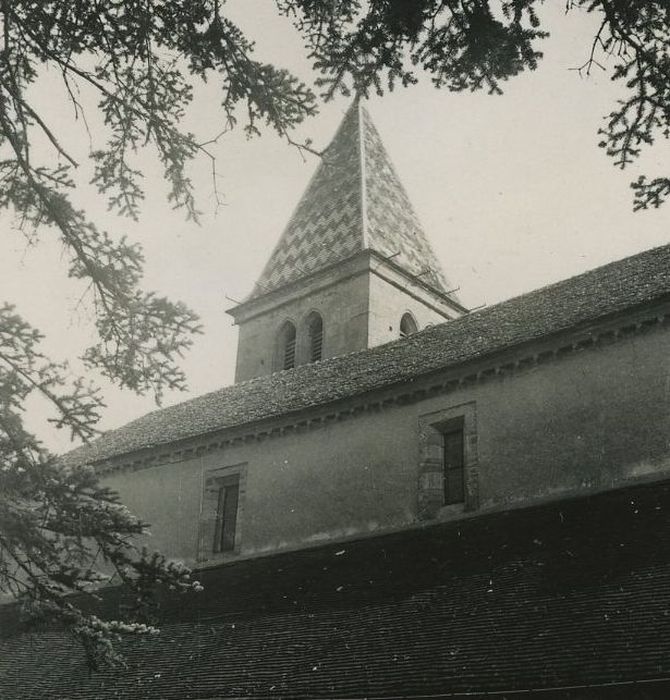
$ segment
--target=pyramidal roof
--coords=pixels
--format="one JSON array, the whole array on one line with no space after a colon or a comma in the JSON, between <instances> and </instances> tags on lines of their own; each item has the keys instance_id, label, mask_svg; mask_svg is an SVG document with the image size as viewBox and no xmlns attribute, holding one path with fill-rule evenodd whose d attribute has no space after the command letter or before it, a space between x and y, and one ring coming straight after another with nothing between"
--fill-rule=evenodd
<instances>
[{"instance_id":1,"label":"pyramidal roof","mask_svg":"<svg viewBox=\"0 0 670 700\"><path fill-rule=\"evenodd\" d=\"M367 111L357 97L346 114L334 138L323 154L322 160L249 297L251 299L307 276L367 248L387 257L404 270L442 293L452 289L431 247Z\"/></svg>"}]
</instances>

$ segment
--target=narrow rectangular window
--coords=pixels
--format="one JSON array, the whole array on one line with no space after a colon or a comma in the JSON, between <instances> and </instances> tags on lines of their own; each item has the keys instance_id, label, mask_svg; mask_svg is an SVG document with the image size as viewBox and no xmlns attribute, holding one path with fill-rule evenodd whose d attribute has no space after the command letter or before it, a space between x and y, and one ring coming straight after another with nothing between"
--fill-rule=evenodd
<instances>
[{"instance_id":1,"label":"narrow rectangular window","mask_svg":"<svg viewBox=\"0 0 670 700\"><path fill-rule=\"evenodd\" d=\"M218 492L217 512L214 545L214 552L224 552L234 550L239 498L239 475L235 475L227 478L221 482Z\"/></svg>"},{"instance_id":2,"label":"narrow rectangular window","mask_svg":"<svg viewBox=\"0 0 670 700\"><path fill-rule=\"evenodd\" d=\"M445 505L460 503L465 501L464 474L464 433L462 423L457 426L451 427L443 433L443 465L444 487L444 501Z\"/></svg>"},{"instance_id":3,"label":"narrow rectangular window","mask_svg":"<svg viewBox=\"0 0 670 700\"><path fill-rule=\"evenodd\" d=\"M295 360L296 340L294 336L293 338L286 341L284 356L284 362L283 369L291 369L295 367Z\"/></svg>"},{"instance_id":4,"label":"narrow rectangular window","mask_svg":"<svg viewBox=\"0 0 670 700\"><path fill-rule=\"evenodd\" d=\"M311 347L310 362L316 362L320 360L322 356L322 340L323 340L321 331L320 330L314 334L311 339L312 343Z\"/></svg>"},{"instance_id":5,"label":"narrow rectangular window","mask_svg":"<svg viewBox=\"0 0 670 700\"><path fill-rule=\"evenodd\" d=\"M312 312L306 322L308 331L309 345L309 362L316 362L322 360L323 342L323 318L316 312Z\"/></svg>"}]
</instances>

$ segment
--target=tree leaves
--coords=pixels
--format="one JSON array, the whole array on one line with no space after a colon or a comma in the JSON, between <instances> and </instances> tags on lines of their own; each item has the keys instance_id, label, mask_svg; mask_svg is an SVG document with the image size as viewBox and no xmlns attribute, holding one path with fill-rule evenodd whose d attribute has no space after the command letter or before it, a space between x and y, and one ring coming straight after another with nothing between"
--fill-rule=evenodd
<instances>
[{"instance_id":1,"label":"tree leaves","mask_svg":"<svg viewBox=\"0 0 670 700\"><path fill-rule=\"evenodd\" d=\"M525 71L535 69L543 55L538 44L548 35L537 13L542 0L508 0L499 4L484 0L377 0L367 3L356 0L277 0L279 11L290 17L305 37L309 54L322 77L317 81L327 97L353 91L366 94L416 83L419 69L427 73L435 86L453 91L481 90L500 95L503 82ZM626 94L607 118L599 133L603 138L600 144L618 167L625 168L639 157L644 147L652 145L658 138L667 138L670 131L670 8L664 0L649 2L644 0L567 0L566 11L584 11L598 17L599 25L588 57L581 70L588 72L593 65L603 66L606 57L614 64L611 78L624 84ZM669 196L665 177L641 178L633 184L635 210L660 205Z\"/></svg>"},{"instance_id":2,"label":"tree leaves","mask_svg":"<svg viewBox=\"0 0 670 700\"><path fill-rule=\"evenodd\" d=\"M0 0L0 208L15 213L19 225L35 243L48 229L60 236L68 261L67 274L86 285L88 300L94 310L98 340L81 354L85 365L120 386L161 399L166 389L185 389L186 380L179 362L200 329L197 316L183 304L142 289L143 254L139 245L114 232L102 231L71 201L79 164L31 101L30 88L45 66L61 79L60 87L74 107L73 129L88 129L78 96L83 87L96 94L105 130L91 136L92 183L116 213L138 219L144 196L141 171L135 158L140 150L151 149L162 166L172 206L196 220L198 213L187 165L197 154L211 155L181 124L193 96L193 80L218 77L222 84L225 128L236 124L238 103L246 106L246 133L257 134L261 121L286 137L290 128L316 111L314 93L289 72L253 58L253 45L221 11L218 1L117 0L112 2L37 0ZM138 550L136 543L147 527L120 505L117 495L100 485L92 469L66 470L23 425L25 402L38 394L53 407L52 424L82 441L93 439L104 403L100 391L83 378L72 377L68 365L50 360L40 350L41 335L7 305L0 307L0 589L15 595L32 614L63 622L83 643L91 667L120 661L115 644L121 634L153 633L148 606L157 585L180 590L198 589L185 568L158 555ZM135 594L135 605L114 619L102 619L86 609L72 594L91 595L112 576ZM45 138L58 161L55 165L32 146Z\"/></svg>"},{"instance_id":3,"label":"tree leaves","mask_svg":"<svg viewBox=\"0 0 670 700\"><path fill-rule=\"evenodd\" d=\"M381 94L385 88L393 89L396 84L409 85L417 81L416 66L428 72L434 84L454 91L486 89L490 92L500 93L500 83L524 70L533 70L542 54L533 45L548 34L539 28L533 0L514 0L493 5L486 0L464 0L447 2L439 0L382 0L366 3L350 0L330 3L311 0L279 0L279 11L292 17L296 26L306 37L310 54L322 76L318 82L329 97L339 92L349 93L350 88L366 95L371 89Z\"/></svg>"},{"instance_id":4,"label":"tree leaves","mask_svg":"<svg viewBox=\"0 0 670 700\"><path fill-rule=\"evenodd\" d=\"M625 3L614 0L587 3L589 12L601 12L604 18L597 44L603 53L616 59L612 79L625 83L626 95L606 119L606 126L598 131L604 137L600 144L618 167L624 169L639 157L644 146L651 146L657 138L668 138L670 130L670 7L664 2L635 2ZM667 177L657 177L650 180L641 175L631 186L634 192L634 210L644 209L650 206L658 207L670 194Z\"/></svg>"},{"instance_id":5,"label":"tree leaves","mask_svg":"<svg viewBox=\"0 0 670 700\"><path fill-rule=\"evenodd\" d=\"M22 416L25 401L32 393L38 393L51 403L56 412L53 422L84 441L93 437L103 403L99 391L79 378L70 379L67 366L49 361L40 351L41 335L16 314L12 306L4 305L0 310L0 591L11 594L21 602L27 615L64 622L83 645L91 667L120 661L115 643L121 634L146 634L156 630L145 623L157 585L163 585L182 590L198 590L199 584L190 581L189 571L157 554L153 555L138 549L135 538L145 533L147 526L128 512L114 492L100 484L93 468L68 469L46 451L24 427ZM101 619L71 596L75 593L92 596L100 585L112 581L114 576L134 594L135 607L121 618Z\"/></svg>"},{"instance_id":6,"label":"tree leaves","mask_svg":"<svg viewBox=\"0 0 670 700\"><path fill-rule=\"evenodd\" d=\"M122 215L137 219L143 199L142 174L134 159L140 149L153 148L169 185L168 200L192 219L199 217L187 165L199 153L210 153L179 125L193 97L193 77L204 79L218 73L224 83L222 104L228 127L236 122L235 105L246 103L247 133L256 134L261 120L283 134L316 110L314 93L287 71L253 59L253 43L221 12L218 4L207 1L168 3L157 0L125 0L103 4L87 1L71 3L21 1L2 4L3 44L0 54L0 154L0 207L16 212L20 225L32 236L45 227L57 229L70 257L69 276L86 281L95 310L101 341L83 354L88 366L98 368L111 380L139 392L153 392L158 400L166 388L183 388L186 382L177 362L199 330L196 316L183 306L140 290L142 256L137 244L130 245L123 238L100 230L70 200L75 181L72 174L77 164L29 101L28 87L36 79L39 64L48 64L62 76L62 87L79 116L81 108L75 96L80 85L96 91L107 134L105 143L92 149L93 183L107 198L110 208ZM63 162L55 167L35 162L31 146L39 134L45 135Z\"/></svg>"}]
</instances>

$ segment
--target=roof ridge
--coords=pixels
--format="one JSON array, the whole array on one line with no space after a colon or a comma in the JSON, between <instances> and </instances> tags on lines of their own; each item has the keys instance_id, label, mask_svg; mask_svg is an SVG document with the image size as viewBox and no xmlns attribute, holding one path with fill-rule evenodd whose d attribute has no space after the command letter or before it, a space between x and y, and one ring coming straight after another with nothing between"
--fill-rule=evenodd
<instances>
[{"instance_id":1,"label":"roof ridge","mask_svg":"<svg viewBox=\"0 0 670 700\"><path fill-rule=\"evenodd\" d=\"M665 250L670 252L670 244L661 244L652 248L646 249L625 257L612 260L600 264L596 267L587 269L581 272L577 272L567 277L543 285L501 300L491 305L476 309L465 315L469 316L487 311L490 309L497 308L505 304L549 290L553 288L557 288L572 282L580 278L584 279L595 274L602 274L606 269L616 267L625 262L632 262L640 258L650 256Z\"/></svg>"},{"instance_id":2,"label":"roof ridge","mask_svg":"<svg viewBox=\"0 0 670 700\"><path fill-rule=\"evenodd\" d=\"M358 205L357 200L361 195L356 186L356 179L348 172L351 166L352 150L359 151L358 138L352 143L352 119L354 128L358 132L358 102L356 98L347 109L333 137L321 154L321 159L310 178L290 217L265 264L252 290L245 301L282 287L317 272L325 265L336 262L352 253L363 249L363 237L358 228L354 212ZM360 177L361 163L359 154L357 167Z\"/></svg>"},{"instance_id":3,"label":"roof ridge","mask_svg":"<svg viewBox=\"0 0 670 700\"><path fill-rule=\"evenodd\" d=\"M375 204L367 211L367 247L384 255L397 257L396 263L412 276L421 275L426 283L437 291L443 293L455 286L445 277L442 267L420 220L410 197L388 152L369 112L361 105L361 118L365 125L365 138L366 200Z\"/></svg>"},{"instance_id":4,"label":"roof ridge","mask_svg":"<svg viewBox=\"0 0 670 700\"><path fill-rule=\"evenodd\" d=\"M365 112L362 106L358 93L355 100L357 111L358 124L359 157L361 177L361 206L362 228L362 244L364 250L369 248L369 240L368 229L369 223L368 219L367 168L366 162L367 158L366 153L365 136L364 132L366 128Z\"/></svg>"}]
</instances>

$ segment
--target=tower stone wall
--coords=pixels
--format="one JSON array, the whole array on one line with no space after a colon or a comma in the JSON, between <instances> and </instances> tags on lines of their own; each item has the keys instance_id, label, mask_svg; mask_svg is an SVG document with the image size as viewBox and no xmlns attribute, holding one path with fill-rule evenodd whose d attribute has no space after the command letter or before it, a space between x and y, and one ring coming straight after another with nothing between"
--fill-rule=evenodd
<instances>
[{"instance_id":1,"label":"tower stone wall","mask_svg":"<svg viewBox=\"0 0 670 700\"><path fill-rule=\"evenodd\" d=\"M293 323L296 328L296 366L309 362L307 342L307 318L315 311L323 318L323 342L322 359L342 355L368 347L368 337L369 285L367 267L364 260L358 260L358 265L351 264L333 271L334 274L322 276L318 283L292 289L284 290L259 308L250 311L250 315L239 322L239 337L235 381L240 382L281 370L281 349L278 345L278 339L285 322Z\"/></svg>"}]
</instances>

